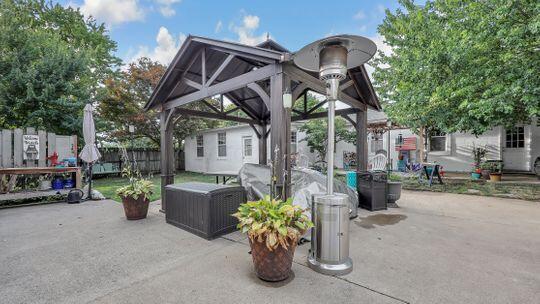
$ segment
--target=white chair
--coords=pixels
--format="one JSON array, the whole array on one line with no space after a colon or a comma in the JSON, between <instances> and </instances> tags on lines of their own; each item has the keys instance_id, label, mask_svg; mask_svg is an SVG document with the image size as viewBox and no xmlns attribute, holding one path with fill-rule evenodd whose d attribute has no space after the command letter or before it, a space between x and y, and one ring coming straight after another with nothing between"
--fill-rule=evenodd
<instances>
[{"instance_id":1,"label":"white chair","mask_svg":"<svg viewBox=\"0 0 540 304\"><path fill-rule=\"evenodd\" d=\"M370 159L369 163L370 165L370 171L382 171L386 170L387 162L387 157L383 154L378 154L376 155Z\"/></svg>"}]
</instances>

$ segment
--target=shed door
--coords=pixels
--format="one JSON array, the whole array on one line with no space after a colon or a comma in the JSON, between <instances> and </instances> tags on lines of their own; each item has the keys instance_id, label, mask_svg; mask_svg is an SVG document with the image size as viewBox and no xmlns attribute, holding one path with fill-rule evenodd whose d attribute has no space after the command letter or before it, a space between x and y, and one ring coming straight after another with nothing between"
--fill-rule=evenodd
<instances>
[{"instance_id":1,"label":"shed door","mask_svg":"<svg viewBox=\"0 0 540 304\"><path fill-rule=\"evenodd\" d=\"M253 163L253 141L251 136L244 136L246 137L242 137L242 157L243 163Z\"/></svg>"},{"instance_id":2,"label":"shed door","mask_svg":"<svg viewBox=\"0 0 540 304\"><path fill-rule=\"evenodd\" d=\"M527 144L526 128L523 126L517 126L505 130L503 148L503 152L504 170L529 171L529 166L526 148Z\"/></svg>"}]
</instances>

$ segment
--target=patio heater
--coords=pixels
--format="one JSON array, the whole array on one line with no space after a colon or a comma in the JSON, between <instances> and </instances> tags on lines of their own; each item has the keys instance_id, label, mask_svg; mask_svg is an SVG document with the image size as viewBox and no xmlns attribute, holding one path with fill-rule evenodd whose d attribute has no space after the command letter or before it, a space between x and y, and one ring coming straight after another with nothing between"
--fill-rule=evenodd
<instances>
[{"instance_id":1,"label":"patio heater","mask_svg":"<svg viewBox=\"0 0 540 304\"><path fill-rule=\"evenodd\" d=\"M349 35L339 35L325 38L314 42L304 47L294 55L294 63L299 67L305 70L319 73L319 79L325 82L328 107L327 154L327 193L314 195L312 199L312 220L316 226L312 229L311 248L308 257L308 265L317 272L329 275L342 275L352 272L353 264L349 254L349 202L347 196L341 193L334 193L333 189L335 129L335 103L338 99L340 82L346 78L347 70L361 65L373 57L376 51L376 45L370 40L364 37Z\"/></svg>"}]
</instances>

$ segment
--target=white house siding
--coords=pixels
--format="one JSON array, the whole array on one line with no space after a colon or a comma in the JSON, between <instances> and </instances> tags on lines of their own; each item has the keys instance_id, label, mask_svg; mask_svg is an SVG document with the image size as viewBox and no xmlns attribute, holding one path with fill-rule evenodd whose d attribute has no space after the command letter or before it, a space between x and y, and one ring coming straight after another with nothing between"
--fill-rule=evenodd
<instances>
[{"instance_id":1,"label":"white house siding","mask_svg":"<svg viewBox=\"0 0 540 304\"><path fill-rule=\"evenodd\" d=\"M197 172L238 171L241 167L244 161L242 157L242 137L251 135L253 148L252 158L247 162L258 163L258 139L251 127L242 125L233 127L206 131L202 132L204 140L204 157L200 158L196 157L196 136L186 138L185 145L186 170ZM474 146L480 147L487 147L488 151L487 159L504 159L508 149L504 148L505 142L505 129L498 127L478 137L464 133L456 133L447 135L446 142L446 151L428 152L428 161L440 163L447 172L469 172L472 168L473 159L471 151ZM506 168L523 171L531 171L536 157L540 156L540 127L535 123L525 126L525 146L522 159L518 168ZM393 169L397 168L399 152L395 150L395 142L400 133L404 137L416 137L417 151L411 151L411 162L420 162L419 152L422 147L419 137L408 129L397 129L390 132L390 156ZM317 161L316 155L311 152L304 139L306 134L302 132L297 132L297 151L300 156L299 164L303 165L306 161L311 165ZM355 146L349 143L338 142L336 146L335 163L338 168L343 168L343 152L356 152ZM227 132L227 157L217 158L217 136L218 132ZM374 157L376 152L372 148L372 135L368 134L368 157ZM387 150L388 133L383 133L382 138L382 149ZM268 159L273 152L268 138ZM292 130L297 130L301 123L296 123L292 125Z\"/></svg>"},{"instance_id":2,"label":"white house siding","mask_svg":"<svg viewBox=\"0 0 540 304\"><path fill-rule=\"evenodd\" d=\"M209 172L238 171L241 167L243 163L242 140L244 136L252 136L252 163L258 163L258 140L253 130L248 126L240 126L238 127L233 127L206 131L202 132L204 145L204 157L197 157L196 148L196 136L186 138L184 145L185 147L185 166L187 171L200 172ZM226 132L226 157L218 157L217 138L220 132Z\"/></svg>"}]
</instances>

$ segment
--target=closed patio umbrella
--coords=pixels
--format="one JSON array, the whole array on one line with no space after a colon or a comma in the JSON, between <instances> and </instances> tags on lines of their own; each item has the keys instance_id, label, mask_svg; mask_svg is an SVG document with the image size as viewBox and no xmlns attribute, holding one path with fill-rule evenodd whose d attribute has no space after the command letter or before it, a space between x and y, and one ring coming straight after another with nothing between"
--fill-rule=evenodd
<instances>
[{"instance_id":1,"label":"closed patio umbrella","mask_svg":"<svg viewBox=\"0 0 540 304\"><path fill-rule=\"evenodd\" d=\"M92 199L91 195L92 191L91 189L92 175L92 164L98 160L101 156L101 155L95 144L95 126L93 116L93 107L91 104L87 104L84 109L83 128L83 134L85 145L82 150L79 156L82 160L88 164L89 168L89 187L88 198Z\"/></svg>"}]
</instances>

